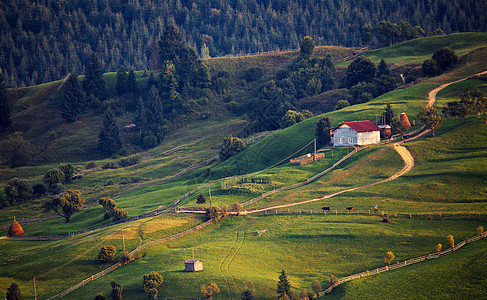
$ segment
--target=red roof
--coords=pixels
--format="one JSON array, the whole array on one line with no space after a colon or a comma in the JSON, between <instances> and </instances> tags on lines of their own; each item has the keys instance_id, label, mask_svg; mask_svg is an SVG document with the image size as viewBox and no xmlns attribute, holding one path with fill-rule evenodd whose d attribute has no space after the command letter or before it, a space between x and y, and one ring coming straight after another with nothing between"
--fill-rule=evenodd
<instances>
[{"instance_id":1,"label":"red roof","mask_svg":"<svg viewBox=\"0 0 487 300\"><path fill-rule=\"evenodd\" d=\"M360 121L346 122L342 123L348 126L354 130L358 132L378 131L380 131L380 128L368 120L364 120L366 121Z\"/></svg>"}]
</instances>

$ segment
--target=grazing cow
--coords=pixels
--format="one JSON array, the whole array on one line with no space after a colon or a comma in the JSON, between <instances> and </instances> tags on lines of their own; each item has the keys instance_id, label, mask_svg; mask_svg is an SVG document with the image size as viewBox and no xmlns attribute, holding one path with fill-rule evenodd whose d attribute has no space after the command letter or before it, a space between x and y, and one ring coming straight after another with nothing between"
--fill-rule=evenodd
<instances>
[{"instance_id":1,"label":"grazing cow","mask_svg":"<svg viewBox=\"0 0 487 300\"><path fill-rule=\"evenodd\" d=\"M346 208L347 212L353 211L353 207L348 207Z\"/></svg>"},{"instance_id":2,"label":"grazing cow","mask_svg":"<svg viewBox=\"0 0 487 300\"><path fill-rule=\"evenodd\" d=\"M322 207L322 210L325 211L330 211L330 207Z\"/></svg>"}]
</instances>

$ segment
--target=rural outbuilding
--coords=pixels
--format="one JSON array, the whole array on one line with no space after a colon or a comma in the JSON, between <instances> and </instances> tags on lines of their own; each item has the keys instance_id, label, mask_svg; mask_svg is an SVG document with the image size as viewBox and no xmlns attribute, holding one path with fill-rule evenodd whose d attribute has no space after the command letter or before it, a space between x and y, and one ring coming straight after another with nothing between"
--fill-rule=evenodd
<instances>
[{"instance_id":1,"label":"rural outbuilding","mask_svg":"<svg viewBox=\"0 0 487 300\"><path fill-rule=\"evenodd\" d=\"M376 144L380 143L380 128L368 120L363 121L344 122L337 127L331 130L332 137L332 141L334 146L362 146L367 145Z\"/></svg>"},{"instance_id":2,"label":"rural outbuilding","mask_svg":"<svg viewBox=\"0 0 487 300\"><path fill-rule=\"evenodd\" d=\"M196 259L187 259L185 262L185 272L192 272L203 271L203 264L202 260Z\"/></svg>"}]
</instances>

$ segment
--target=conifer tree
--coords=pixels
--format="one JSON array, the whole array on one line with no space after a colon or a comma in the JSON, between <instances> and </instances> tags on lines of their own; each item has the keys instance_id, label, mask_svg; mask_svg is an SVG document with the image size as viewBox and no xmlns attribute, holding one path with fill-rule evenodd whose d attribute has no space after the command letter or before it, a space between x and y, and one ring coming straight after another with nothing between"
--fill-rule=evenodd
<instances>
[{"instance_id":1,"label":"conifer tree","mask_svg":"<svg viewBox=\"0 0 487 300\"><path fill-rule=\"evenodd\" d=\"M116 86L117 94L120 95L124 93L128 90L127 88L127 84L128 78L127 73L124 67L120 67L117 71L116 80Z\"/></svg>"},{"instance_id":2,"label":"conifer tree","mask_svg":"<svg viewBox=\"0 0 487 300\"><path fill-rule=\"evenodd\" d=\"M16 283L12 283L8 289L7 288L6 299L9 300L22 300L21 292L17 284Z\"/></svg>"},{"instance_id":3,"label":"conifer tree","mask_svg":"<svg viewBox=\"0 0 487 300\"><path fill-rule=\"evenodd\" d=\"M277 295L278 293L279 297L283 297L285 295L289 295L290 293L290 283L284 270L282 270L279 279L277 286Z\"/></svg>"},{"instance_id":4,"label":"conifer tree","mask_svg":"<svg viewBox=\"0 0 487 300\"><path fill-rule=\"evenodd\" d=\"M69 122L74 122L78 120L78 116L82 113L86 105L85 100L85 95L78 80L77 74L73 73L66 82L61 110L61 114L64 119Z\"/></svg>"},{"instance_id":5,"label":"conifer tree","mask_svg":"<svg viewBox=\"0 0 487 300\"><path fill-rule=\"evenodd\" d=\"M163 120L163 108L159 94L157 90L154 86L152 86L149 91L147 106L146 115L148 124L155 127L156 126L162 124Z\"/></svg>"},{"instance_id":6,"label":"conifer tree","mask_svg":"<svg viewBox=\"0 0 487 300\"><path fill-rule=\"evenodd\" d=\"M126 87L126 92L137 94L137 85L136 80L135 73L133 69L130 69L129 74L128 72Z\"/></svg>"},{"instance_id":7,"label":"conifer tree","mask_svg":"<svg viewBox=\"0 0 487 300\"><path fill-rule=\"evenodd\" d=\"M0 72L0 129L4 129L10 126L11 122L10 117L11 117L10 108L7 97L7 91L5 79L4 75Z\"/></svg>"},{"instance_id":8,"label":"conifer tree","mask_svg":"<svg viewBox=\"0 0 487 300\"><path fill-rule=\"evenodd\" d=\"M122 146L122 142L119 128L116 122L116 120L111 109L108 109L104 116L103 122L103 126L99 134L99 150L106 155L112 155L117 153L121 150Z\"/></svg>"},{"instance_id":9,"label":"conifer tree","mask_svg":"<svg viewBox=\"0 0 487 300\"><path fill-rule=\"evenodd\" d=\"M100 101L104 101L107 97L107 93L106 84L103 78L103 72L101 64L95 54L90 55L90 63L86 66L85 75L85 79L83 82L83 87L85 92L94 94Z\"/></svg>"}]
</instances>

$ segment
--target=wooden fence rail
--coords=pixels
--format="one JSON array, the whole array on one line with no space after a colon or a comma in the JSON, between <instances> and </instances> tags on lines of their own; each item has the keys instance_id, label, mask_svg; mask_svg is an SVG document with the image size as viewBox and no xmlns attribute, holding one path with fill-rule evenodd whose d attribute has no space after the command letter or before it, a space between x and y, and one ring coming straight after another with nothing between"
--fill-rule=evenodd
<instances>
[{"instance_id":1,"label":"wooden fence rail","mask_svg":"<svg viewBox=\"0 0 487 300\"><path fill-rule=\"evenodd\" d=\"M319 297L323 297L323 296L332 292L334 288L341 284L352 280L357 279L376 274L400 268L427 260L437 258L441 256L449 254L461 248L469 243L474 242L487 237L487 232L485 232L481 235L478 235L468 238L452 247L443 251L420 256L403 261L397 263L389 266L385 266L371 270L369 270L355 274L345 277L339 279L337 283L331 286L317 295Z\"/></svg>"}]
</instances>

